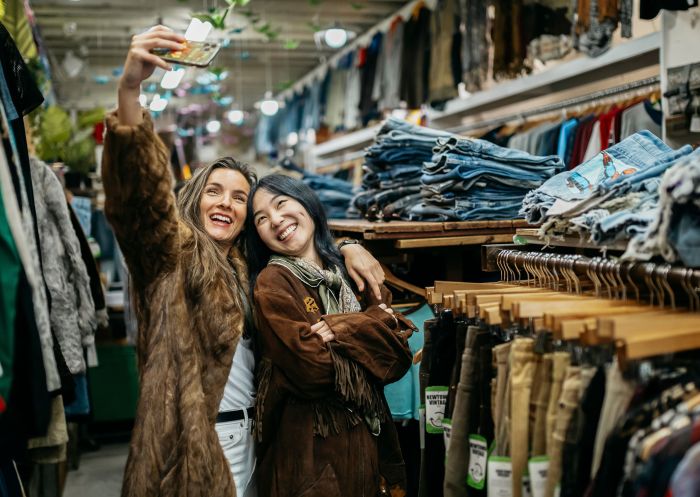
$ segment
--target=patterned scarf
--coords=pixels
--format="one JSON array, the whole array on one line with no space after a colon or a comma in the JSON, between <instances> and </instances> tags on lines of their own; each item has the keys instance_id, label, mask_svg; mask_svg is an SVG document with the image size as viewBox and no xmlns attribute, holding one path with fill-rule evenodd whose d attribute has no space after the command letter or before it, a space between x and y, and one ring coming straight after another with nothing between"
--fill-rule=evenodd
<instances>
[{"instance_id":1,"label":"patterned scarf","mask_svg":"<svg viewBox=\"0 0 700 497\"><path fill-rule=\"evenodd\" d=\"M336 267L331 270L322 269L315 263L299 258L274 255L270 259L269 264L273 264L283 266L293 273L301 282L310 287L317 288L319 293L325 314L332 314L358 312L362 309L350 286L343 276L340 270Z\"/></svg>"}]
</instances>

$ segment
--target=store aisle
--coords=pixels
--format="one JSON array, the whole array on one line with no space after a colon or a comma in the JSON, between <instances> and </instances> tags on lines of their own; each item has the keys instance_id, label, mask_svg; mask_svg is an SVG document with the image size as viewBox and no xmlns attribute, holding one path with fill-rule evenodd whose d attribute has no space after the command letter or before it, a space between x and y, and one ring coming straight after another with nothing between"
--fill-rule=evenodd
<instances>
[{"instance_id":1,"label":"store aisle","mask_svg":"<svg viewBox=\"0 0 700 497\"><path fill-rule=\"evenodd\" d=\"M82 454L80 468L76 471L69 472L64 493L64 497L80 497L96 495L103 497L119 497L125 464L128 452L128 444L105 445L97 452Z\"/></svg>"}]
</instances>

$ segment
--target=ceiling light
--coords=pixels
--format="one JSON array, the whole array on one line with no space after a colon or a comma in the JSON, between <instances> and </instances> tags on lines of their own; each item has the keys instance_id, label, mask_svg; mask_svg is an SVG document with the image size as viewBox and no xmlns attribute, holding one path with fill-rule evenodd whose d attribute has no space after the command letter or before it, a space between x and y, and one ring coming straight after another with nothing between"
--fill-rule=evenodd
<instances>
[{"instance_id":1,"label":"ceiling light","mask_svg":"<svg viewBox=\"0 0 700 497\"><path fill-rule=\"evenodd\" d=\"M139 102L142 107L146 107L147 105L147 96L144 94L140 94L139 97Z\"/></svg>"},{"instance_id":2,"label":"ceiling light","mask_svg":"<svg viewBox=\"0 0 700 497\"><path fill-rule=\"evenodd\" d=\"M243 111L234 109L234 110L229 111L227 114L227 118L230 123L235 125L239 125L243 123L245 116Z\"/></svg>"},{"instance_id":3,"label":"ceiling light","mask_svg":"<svg viewBox=\"0 0 700 497\"><path fill-rule=\"evenodd\" d=\"M177 87L180 83L185 73L185 68L180 68L165 72L162 79L160 84L163 89L173 89Z\"/></svg>"},{"instance_id":4,"label":"ceiling light","mask_svg":"<svg viewBox=\"0 0 700 497\"><path fill-rule=\"evenodd\" d=\"M197 18L193 18L190 23L184 35L187 40L203 42L206 38L213 27L211 23L207 21L203 22Z\"/></svg>"},{"instance_id":5,"label":"ceiling light","mask_svg":"<svg viewBox=\"0 0 700 497\"><path fill-rule=\"evenodd\" d=\"M294 132L292 132L288 134L287 139L287 146L292 147L293 147L298 144L299 138L298 133Z\"/></svg>"},{"instance_id":6,"label":"ceiling light","mask_svg":"<svg viewBox=\"0 0 700 497\"><path fill-rule=\"evenodd\" d=\"M326 30L324 36L324 40L327 45L332 48L339 48L343 46L347 43L348 39L348 34L346 30L341 28L331 28Z\"/></svg>"},{"instance_id":7,"label":"ceiling light","mask_svg":"<svg viewBox=\"0 0 700 497\"><path fill-rule=\"evenodd\" d=\"M167 106L168 100L160 97L160 95L156 94L150 104L149 109L154 112L160 112L164 110Z\"/></svg>"},{"instance_id":8,"label":"ceiling light","mask_svg":"<svg viewBox=\"0 0 700 497\"><path fill-rule=\"evenodd\" d=\"M263 114L267 116L274 116L278 112L279 108L279 104L276 100L272 99L265 99L260 104L260 109Z\"/></svg>"},{"instance_id":9,"label":"ceiling light","mask_svg":"<svg viewBox=\"0 0 700 497\"><path fill-rule=\"evenodd\" d=\"M221 128L221 122L217 120L210 120L206 125L206 129L210 134L214 134L218 132Z\"/></svg>"}]
</instances>

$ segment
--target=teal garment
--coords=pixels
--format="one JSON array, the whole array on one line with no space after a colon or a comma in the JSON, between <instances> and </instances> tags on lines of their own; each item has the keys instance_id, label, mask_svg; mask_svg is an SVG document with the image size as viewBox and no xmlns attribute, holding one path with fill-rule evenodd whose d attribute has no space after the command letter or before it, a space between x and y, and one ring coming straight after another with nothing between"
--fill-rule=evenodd
<instances>
[{"instance_id":1,"label":"teal garment","mask_svg":"<svg viewBox=\"0 0 700 497\"><path fill-rule=\"evenodd\" d=\"M413 364L409 370L400 380L385 386L384 391L393 419L400 420L419 419L420 390L419 385L419 374L420 364ZM418 330L414 332L409 341L410 349L413 355L422 348L424 343L424 322L435 317L429 305L425 304L415 311L404 315L413 322Z\"/></svg>"},{"instance_id":2,"label":"teal garment","mask_svg":"<svg viewBox=\"0 0 700 497\"><path fill-rule=\"evenodd\" d=\"M0 193L0 268L3 268L0 272L0 367L2 371L0 375L0 397L6 401L11 387L14 355L14 340L17 294L21 268L21 264L15 243L9 226L1 191Z\"/></svg>"},{"instance_id":3,"label":"teal garment","mask_svg":"<svg viewBox=\"0 0 700 497\"><path fill-rule=\"evenodd\" d=\"M563 160L565 164L569 162L566 159L568 153L570 155L573 142L572 138L572 134L574 134L578 125L578 119L572 118L563 123L561 126L559 134L556 154Z\"/></svg>"}]
</instances>

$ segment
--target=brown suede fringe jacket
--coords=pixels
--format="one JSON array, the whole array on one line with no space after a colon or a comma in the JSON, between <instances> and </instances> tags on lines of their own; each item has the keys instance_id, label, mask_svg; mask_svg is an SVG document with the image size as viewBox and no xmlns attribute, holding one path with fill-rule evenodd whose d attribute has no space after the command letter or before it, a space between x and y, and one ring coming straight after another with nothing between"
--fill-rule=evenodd
<instances>
[{"instance_id":1,"label":"brown suede fringe jacket","mask_svg":"<svg viewBox=\"0 0 700 497\"><path fill-rule=\"evenodd\" d=\"M106 196L105 213L114 230L133 280L134 304L139 326L137 349L140 380L140 394L122 491L122 497L232 497L236 494L229 467L215 432L215 420L244 320L236 285L247 288L245 263L234 248L229 255L231 274L221 274L202 286L194 285L191 270L202 262L191 232L177 217L167 150L154 132L150 117L144 112L144 123L134 127L119 125L116 115L108 115L102 171Z\"/></svg>"},{"instance_id":2,"label":"brown suede fringe jacket","mask_svg":"<svg viewBox=\"0 0 700 497\"><path fill-rule=\"evenodd\" d=\"M270 265L259 274L254 291L256 319L262 359L260 366L257 403L258 459L259 497L373 497L381 495L400 497L405 495L405 468L396 433L383 392L383 386L401 378L411 365L412 358L407 341L415 327L401 315L397 320L377 306L376 298L370 299L371 291L365 294L365 312L324 315L317 289L306 286L287 269L276 265ZM309 328L323 318L336 336L335 340L326 344ZM385 303L389 304L391 294L384 288Z\"/></svg>"}]
</instances>

